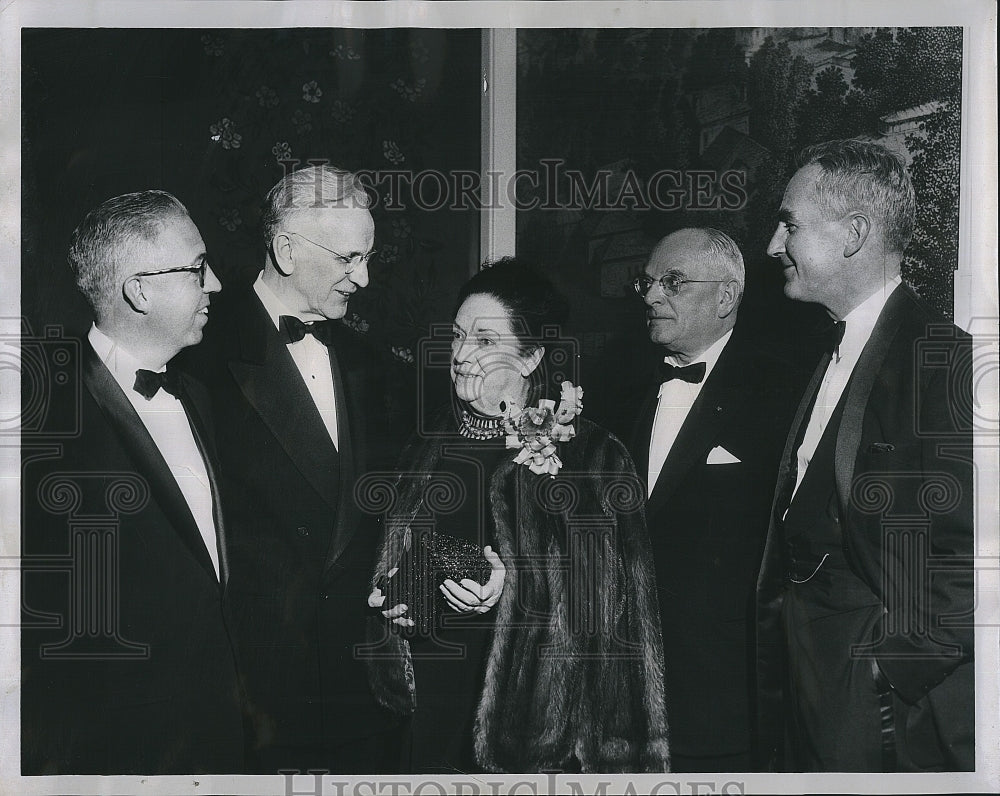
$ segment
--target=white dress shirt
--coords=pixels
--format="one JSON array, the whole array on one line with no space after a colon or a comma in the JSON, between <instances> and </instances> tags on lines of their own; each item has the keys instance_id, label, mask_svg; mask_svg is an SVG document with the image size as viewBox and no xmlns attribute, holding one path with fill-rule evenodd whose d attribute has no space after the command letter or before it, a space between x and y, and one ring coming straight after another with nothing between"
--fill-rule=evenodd
<instances>
[{"instance_id":1,"label":"white dress shirt","mask_svg":"<svg viewBox=\"0 0 1000 796\"><path fill-rule=\"evenodd\" d=\"M850 312L844 319L845 325L844 337L832 357L823 379L801 444L797 452L797 466L796 483L793 497L804 477L806 471L834 411L842 396L848 382L890 294L900 285L901 281L898 276L886 281L883 287Z\"/></svg>"},{"instance_id":2,"label":"white dress shirt","mask_svg":"<svg viewBox=\"0 0 1000 796\"><path fill-rule=\"evenodd\" d=\"M88 334L88 341L135 409L167 465L192 513L218 576L219 572L219 560L217 536L213 511L213 497L205 463L196 442L187 416L179 399L162 389L149 400L134 390L137 369L162 371L163 367L151 366L140 361L93 325Z\"/></svg>"},{"instance_id":3,"label":"white dress shirt","mask_svg":"<svg viewBox=\"0 0 1000 796\"><path fill-rule=\"evenodd\" d=\"M693 405L709 377L732 334L731 329L690 363L692 365L703 361L706 366L705 376L700 383L694 384L678 379L662 383L659 390L657 407L650 440L648 479L648 492L651 493L665 461ZM679 368L681 364L674 356L666 356L663 361Z\"/></svg>"},{"instance_id":4,"label":"white dress shirt","mask_svg":"<svg viewBox=\"0 0 1000 796\"><path fill-rule=\"evenodd\" d=\"M336 409L336 402L331 364L327 347L312 335L306 334L301 340L287 345L288 350L305 384L335 447L339 448L338 421ZM252 287L277 328L280 329L280 315L298 316L287 308L277 295L263 282L263 271ZM300 318L305 322L309 322L309 318Z\"/></svg>"}]
</instances>

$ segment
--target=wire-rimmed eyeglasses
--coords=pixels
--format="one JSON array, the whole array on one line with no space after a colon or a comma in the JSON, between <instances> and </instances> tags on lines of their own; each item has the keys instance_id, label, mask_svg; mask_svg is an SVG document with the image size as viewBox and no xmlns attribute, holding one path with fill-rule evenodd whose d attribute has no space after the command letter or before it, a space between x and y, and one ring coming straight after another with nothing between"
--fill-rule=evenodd
<instances>
[{"instance_id":1,"label":"wire-rimmed eyeglasses","mask_svg":"<svg viewBox=\"0 0 1000 796\"><path fill-rule=\"evenodd\" d=\"M658 278L654 278L647 275L640 276L633 280L632 285L637 294L644 298L651 287L658 283L666 296L671 297L678 295L682 286L688 283L719 283L727 281L719 279L713 280L701 280L687 279L674 272L669 272Z\"/></svg>"},{"instance_id":2,"label":"wire-rimmed eyeglasses","mask_svg":"<svg viewBox=\"0 0 1000 796\"><path fill-rule=\"evenodd\" d=\"M185 266L168 268L164 269L139 272L133 274L129 277L142 277L173 273L189 272L198 274L200 286L203 288L205 284L206 274L209 264L207 260L202 260L200 265Z\"/></svg>"},{"instance_id":3,"label":"wire-rimmed eyeglasses","mask_svg":"<svg viewBox=\"0 0 1000 796\"><path fill-rule=\"evenodd\" d=\"M356 268L362 265L370 264L377 255L379 250L373 249L366 254L346 255L342 254L331 249L296 232L287 232L287 234L295 236L320 248L329 253L334 255L346 269L346 273L350 273Z\"/></svg>"}]
</instances>

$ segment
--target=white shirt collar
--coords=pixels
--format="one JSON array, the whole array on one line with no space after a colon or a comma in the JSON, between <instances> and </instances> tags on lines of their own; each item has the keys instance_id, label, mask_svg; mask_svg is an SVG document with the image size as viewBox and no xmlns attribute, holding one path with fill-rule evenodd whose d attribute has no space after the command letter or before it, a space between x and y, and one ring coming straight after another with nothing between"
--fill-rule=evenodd
<instances>
[{"instance_id":1,"label":"white shirt collar","mask_svg":"<svg viewBox=\"0 0 1000 796\"><path fill-rule=\"evenodd\" d=\"M127 392L133 389L137 369L143 369L159 372L165 369L164 365L154 366L137 358L116 341L92 324L88 334L88 341L102 362L108 369L122 388Z\"/></svg>"},{"instance_id":2,"label":"white shirt collar","mask_svg":"<svg viewBox=\"0 0 1000 796\"><path fill-rule=\"evenodd\" d=\"M264 273L262 269L253 285L254 290L270 316L276 328L280 328L280 316L285 315L296 317L305 322L327 320L317 313L301 312L296 312L290 309L281 299L263 280Z\"/></svg>"},{"instance_id":3,"label":"white shirt collar","mask_svg":"<svg viewBox=\"0 0 1000 796\"><path fill-rule=\"evenodd\" d=\"M844 337L839 347L841 360L848 352L860 352L870 337L877 321L890 295L901 283L901 279L898 275L885 281L882 287L875 292L847 314L844 319L845 325Z\"/></svg>"},{"instance_id":4,"label":"white shirt collar","mask_svg":"<svg viewBox=\"0 0 1000 796\"><path fill-rule=\"evenodd\" d=\"M285 315L297 315L290 311L284 303L265 283L263 279L264 271L261 271L253 285L253 289L257 295L275 326L275 328L280 328L280 316Z\"/></svg>"}]
</instances>

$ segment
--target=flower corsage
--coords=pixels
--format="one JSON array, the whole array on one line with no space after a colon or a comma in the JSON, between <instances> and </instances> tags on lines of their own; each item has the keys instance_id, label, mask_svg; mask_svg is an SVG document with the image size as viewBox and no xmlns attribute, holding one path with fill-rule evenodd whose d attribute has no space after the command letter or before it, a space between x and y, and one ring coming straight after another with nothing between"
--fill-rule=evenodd
<instances>
[{"instance_id":1,"label":"flower corsage","mask_svg":"<svg viewBox=\"0 0 1000 796\"><path fill-rule=\"evenodd\" d=\"M562 462L557 454L556 442L567 442L575 436L575 429L571 423L583 410L583 388L574 386L570 381L562 381L558 408L552 399L540 400L537 407L527 407L517 412L509 411L505 419L506 436L506 448L520 450L513 461L517 464L527 465L532 472L539 475L546 474L553 478L562 466Z\"/></svg>"}]
</instances>

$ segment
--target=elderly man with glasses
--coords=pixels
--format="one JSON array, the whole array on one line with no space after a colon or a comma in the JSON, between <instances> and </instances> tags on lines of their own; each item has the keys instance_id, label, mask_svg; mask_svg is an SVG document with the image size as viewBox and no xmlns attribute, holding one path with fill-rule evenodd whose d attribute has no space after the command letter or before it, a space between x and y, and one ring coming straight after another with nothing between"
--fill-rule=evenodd
<instances>
[{"instance_id":1,"label":"elderly man with glasses","mask_svg":"<svg viewBox=\"0 0 1000 796\"><path fill-rule=\"evenodd\" d=\"M376 535L355 502L354 484L370 468L387 467L407 435L392 433L388 413L379 409L386 395L376 382L385 373L362 338L341 322L354 295L368 285L375 231L367 194L356 174L330 166L313 166L289 173L270 190L263 204L262 226L265 253L256 282L228 287L204 344L184 364L206 382L212 395L223 476L223 499L232 519L229 596L252 728L248 767L255 773L318 769L339 773L391 771L398 752L397 726L370 697L365 670L353 647L364 641L365 603Z\"/></svg>"},{"instance_id":2,"label":"elderly man with glasses","mask_svg":"<svg viewBox=\"0 0 1000 796\"><path fill-rule=\"evenodd\" d=\"M627 440L639 474L648 480L647 515L656 569L666 661L666 696L674 771L752 771L751 737L752 623L748 623L778 457L801 385L779 359L735 329L744 287L744 263L739 248L729 236L712 228L687 228L668 235L655 246L644 269L632 285L644 302L649 337L656 351L643 389L634 390L634 410L622 413L633 426L617 430Z\"/></svg>"},{"instance_id":3,"label":"elderly man with glasses","mask_svg":"<svg viewBox=\"0 0 1000 796\"><path fill-rule=\"evenodd\" d=\"M167 192L150 190L113 197L88 213L73 235L68 259L76 282L95 316L85 342L46 335L41 347L51 353L49 386L44 411L65 421L63 434L24 436L23 452L22 751L22 774L156 774L241 773L244 767L243 706L227 618L228 536L220 506L218 472L208 420L208 395L200 385L166 366L180 350L199 343L207 323L211 296L222 287L209 265L202 237L182 204Z\"/></svg>"}]
</instances>

